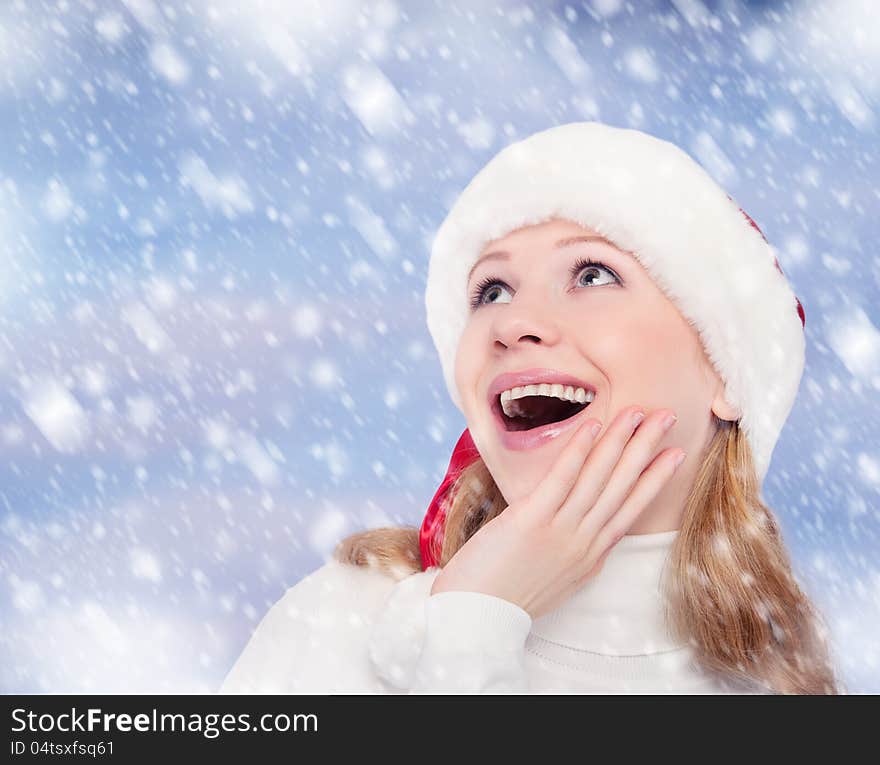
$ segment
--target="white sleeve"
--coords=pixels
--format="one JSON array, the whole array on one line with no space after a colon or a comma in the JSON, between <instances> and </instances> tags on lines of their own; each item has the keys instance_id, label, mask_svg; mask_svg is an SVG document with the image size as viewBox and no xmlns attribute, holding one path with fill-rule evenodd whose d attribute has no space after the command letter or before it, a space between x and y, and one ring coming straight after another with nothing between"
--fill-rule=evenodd
<instances>
[{"instance_id":1,"label":"white sleeve","mask_svg":"<svg viewBox=\"0 0 880 765\"><path fill-rule=\"evenodd\" d=\"M333 560L307 576L288 590L266 613L218 690L218 694L279 694L382 693L382 688L371 674L367 653L367 639L373 618L394 583L393 579L375 570L341 563Z\"/></svg>"},{"instance_id":2,"label":"white sleeve","mask_svg":"<svg viewBox=\"0 0 880 765\"><path fill-rule=\"evenodd\" d=\"M285 693L287 679L285 670L290 668L279 664L289 664L284 659L284 643L290 644L292 652L296 652L296 645L302 642L302 637L294 635L289 621L285 616L285 601L290 602L291 589L268 610L255 629L237 660L224 679L217 694L268 694Z\"/></svg>"},{"instance_id":3,"label":"white sleeve","mask_svg":"<svg viewBox=\"0 0 880 765\"><path fill-rule=\"evenodd\" d=\"M501 598L483 593L466 591L445 591L430 596L425 602L425 634L409 693L414 694L447 692L478 693L529 692L525 665L525 643L532 624L531 616L519 606Z\"/></svg>"}]
</instances>

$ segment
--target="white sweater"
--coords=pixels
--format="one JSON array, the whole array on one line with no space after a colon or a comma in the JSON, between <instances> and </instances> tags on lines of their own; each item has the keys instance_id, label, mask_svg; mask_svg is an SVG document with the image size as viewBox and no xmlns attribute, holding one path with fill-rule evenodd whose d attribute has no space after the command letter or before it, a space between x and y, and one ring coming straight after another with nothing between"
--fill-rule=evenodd
<instances>
[{"instance_id":1,"label":"white sweater","mask_svg":"<svg viewBox=\"0 0 880 765\"><path fill-rule=\"evenodd\" d=\"M429 595L438 567L396 580L378 570L330 561L296 584L268 611L220 688L219 693L490 693L756 693L761 688L738 686L696 666L690 646L673 641L667 632L660 589L661 571L678 530L623 537L610 552L601 571L556 610L533 620L525 610L502 598L475 592L450 591Z\"/></svg>"}]
</instances>

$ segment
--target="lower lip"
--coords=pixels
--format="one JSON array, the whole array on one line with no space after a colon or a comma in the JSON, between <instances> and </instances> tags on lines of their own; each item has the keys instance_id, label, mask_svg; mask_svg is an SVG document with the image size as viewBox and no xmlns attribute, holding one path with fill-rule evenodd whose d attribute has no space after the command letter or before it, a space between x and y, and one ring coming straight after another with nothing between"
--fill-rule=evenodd
<instances>
[{"instance_id":1,"label":"lower lip","mask_svg":"<svg viewBox=\"0 0 880 765\"><path fill-rule=\"evenodd\" d=\"M521 431L509 431L504 427L503 414L499 411L494 409L494 417L502 445L507 449L515 451L521 451L537 448L565 433L574 429L586 418L591 408L592 403L577 414L563 421L548 424L534 429Z\"/></svg>"}]
</instances>

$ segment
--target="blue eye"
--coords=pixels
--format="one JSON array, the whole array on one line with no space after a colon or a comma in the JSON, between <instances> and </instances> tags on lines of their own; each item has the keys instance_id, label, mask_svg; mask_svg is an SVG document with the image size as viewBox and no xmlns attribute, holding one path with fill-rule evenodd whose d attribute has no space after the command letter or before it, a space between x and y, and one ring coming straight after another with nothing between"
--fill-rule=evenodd
<instances>
[{"instance_id":1,"label":"blue eye","mask_svg":"<svg viewBox=\"0 0 880 765\"><path fill-rule=\"evenodd\" d=\"M603 271L611 276L615 283L621 284L621 280L610 268L599 262L585 259L579 259L570 270L570 277L573 278L579 275L587 269L591 269L588 273L593 274ZM496 287L507 286L504 282L493 276L489 276L481 280L475 288L471 296L470 302L471 310L475 311L479 306L484 304L483 301L485 294L492 288Z\"/></svg>"}]
</instances>

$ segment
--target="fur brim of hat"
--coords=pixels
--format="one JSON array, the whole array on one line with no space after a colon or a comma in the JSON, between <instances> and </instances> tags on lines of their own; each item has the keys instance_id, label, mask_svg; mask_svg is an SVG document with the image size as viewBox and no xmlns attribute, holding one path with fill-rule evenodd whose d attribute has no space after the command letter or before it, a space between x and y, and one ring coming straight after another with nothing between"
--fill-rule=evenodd
<instances>
[{"instance_id":1,"label":"fur brim of hat","mask_svg":"<svg viewBox=\"0 0 880 765\"><path fill-rule=\"evenodd\" d=\"M805 340L799 302L778 266L772 247L728 195L695 160L677 146L637 130L614 127L596 122L575 122L542 131L510 145L494 156L464 189L436 233L431 252L425 298L428 328L438 353L449 394L458 409L463 410L453 375L456 349L470 312L466 281L470 269L488 243L522 227L561 217L593 229L635 256L665 294L698 331L707 354L724 383L728 402L741 413L740 422L754 455L759 481L763 483L777 438L794 403L805 363Z\"/></svg>"}]
</instances>

